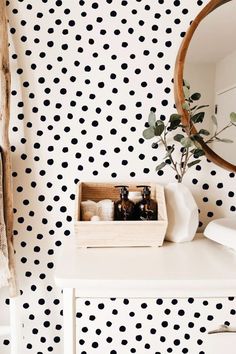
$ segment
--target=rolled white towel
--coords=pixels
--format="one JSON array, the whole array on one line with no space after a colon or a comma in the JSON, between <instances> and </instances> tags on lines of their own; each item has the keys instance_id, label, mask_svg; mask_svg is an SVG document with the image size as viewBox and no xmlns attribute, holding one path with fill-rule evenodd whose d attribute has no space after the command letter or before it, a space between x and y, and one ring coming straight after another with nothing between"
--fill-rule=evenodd
<instances>
[{"instance_id":1,"label":"rolled white towel","mask_svg":"<svg viewBox=\"0 0 236 354\"><path fill-rule=\"evenodd\" d=\"M93 201L89 200L85 201L82 201L81 204L81 220L84 221L88 221L90 220L92 216L97 215L97 203Z\"/></svg>"},{"instance_id":2,"label":"rolled white towel","mask_svg":"<svg viewBox=\"0 0 236 354\"><path fill-rule=\"evenodd\" d=\"M100 217L96 215L92 216L90 220L93 222L98 221L100 221Z\"/></svg>"},{"instance_id":3,"label":"rolled white towel","mask_svg":"<svg viewBox=\"0 0 236 354\"><path fill-rule=\"evenodd\" d=\"M100 201L97 203L97 214L100 218L100 220L105 221L110 221L114 220L114 204L112 200L109 199L105 199Z\"/></svg>"},{"instance_id":4,"label":"rolled white towel","mask_svg":"<svg viewBox=\"0 0 236 354\"><path fill-rule=\"evenodd\" d=\"M84 221L88 221L92 220L94 216L98 216L97 222L98 220L105 221L110 221L114 220L114 204L112 200L108 199L104 199L96 203L96 202L89 200L81 202L81 220Z\"/></svg>"}]
</instances>

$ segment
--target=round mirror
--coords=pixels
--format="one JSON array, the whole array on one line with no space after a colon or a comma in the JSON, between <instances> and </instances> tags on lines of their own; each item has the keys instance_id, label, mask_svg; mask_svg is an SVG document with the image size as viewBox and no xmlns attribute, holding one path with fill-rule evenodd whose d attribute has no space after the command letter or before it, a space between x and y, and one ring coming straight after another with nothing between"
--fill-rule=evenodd
<instances>
[{"instance_id":1,"label":"round mirror","mask_svg":"<svg viewBox=\"0 0 236 354\"><path fill-rule=\"evenodd\" d=\"M236 23L235 19L236 7L236 0L211 0L198 15L191 24L183 40L176 59L175 74L174 82L176 106L179 113L182 117L182 121L185 126L192 131L197 131L195 123L200 123L203 130L206 134L200 143L207 157L210 160L220 166L231 171L236 171L236 77ZM194 107L186 108L186 87L189 94L199 93L202 95L194 95L198 102L192 101ZM197 105L197 113L203 113L199 120L191 118L191 114Z\"/></svg>"}]
</instances>

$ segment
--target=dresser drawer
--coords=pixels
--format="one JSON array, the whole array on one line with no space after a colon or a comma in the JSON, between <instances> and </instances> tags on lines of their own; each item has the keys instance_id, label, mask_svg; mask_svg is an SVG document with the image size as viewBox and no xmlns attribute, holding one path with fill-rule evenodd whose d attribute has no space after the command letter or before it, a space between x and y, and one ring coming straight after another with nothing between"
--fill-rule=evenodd
<instances>
[{"instance_id":1,"label":"dresser drawer","mask_svg":"<svg viewBox=\"0 0 236 354\"><path fill-rule=\"evenodd\" d=\"M236 328L236 299L231 298L214 298L202 299L198 298L152 299L102 299L77 299L77 354L91 353L96 348L98 353L109 354L125 354L136 353L161 354L166 353L181 354L185 353L194 354L221 354L225 352L222 348L227 348L227 354L231 354L230 350L235 348L236 338L236 333L226 333L208 334L224 325L230 328Z\"/></svg>"},{"instance_id":2,"label":"dresser drawer","mask_svg":"<svg viewBox=\"0 0 236 354\"><path fill-rule=\"evenodd\" d=\"M216 354L220 354L224 353L231 354L235 354L236 342L236 333L229 332L227 333L220 333L212 335L209 335L206 340L205 351L207 353L212 354L210 353Z\"/></svg>"}]
</instances>

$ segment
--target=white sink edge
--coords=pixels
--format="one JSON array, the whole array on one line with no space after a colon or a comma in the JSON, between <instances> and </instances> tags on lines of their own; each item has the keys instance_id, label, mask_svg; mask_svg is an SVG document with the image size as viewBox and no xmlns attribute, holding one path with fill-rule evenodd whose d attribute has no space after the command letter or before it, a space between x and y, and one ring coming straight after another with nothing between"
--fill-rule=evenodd
<instances>
[{"instance_id":1,"label":"white sink edge","mask_svg":"<svg viewBox=\"0 0 236 354\"><path fill-rule=\"evenodd\" d=\"M236 250L236 218L220 218L222 219L217 219L210 222L207 226L204 231L204 235L208 238L221 244Z\"/></svg>"}]
</instances>

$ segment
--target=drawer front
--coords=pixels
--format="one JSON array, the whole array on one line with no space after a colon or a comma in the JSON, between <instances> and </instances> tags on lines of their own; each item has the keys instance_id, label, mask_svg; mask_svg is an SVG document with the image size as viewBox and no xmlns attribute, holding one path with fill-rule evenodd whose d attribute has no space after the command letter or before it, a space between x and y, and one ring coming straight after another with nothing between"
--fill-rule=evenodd
<instances>
[{"instance_id":1,"label":"drawer front","mask_svg":"<svg viewBox=\"0 0 236 354\"><path fill-rule=\"evenodd\" d=\"M221 354L224 353L231 354L235 354L236 342L236 333L217 333L219 334L215 334L208 337L206 343L205 353Z\"/></svg>"},{"instance_id":2,"label":"drawer front","mask_svg":"<svg viewBox=\"0 0 236 354\"><path fill-rule=\"evenodd\" d=\"M236 298L228 298L192 299L129 299L77 299L77 312L76 316L77 334L77 354L81 354L97 352L105 354L122 354L139 353L161 354L166 353L181 354L185 353L196 354L222 354L227 347L227 354L231 354L230 349L234 350L236 342L236 333L221 333L227 330L236 329Z\"/></svg>"}]
</instances>

